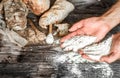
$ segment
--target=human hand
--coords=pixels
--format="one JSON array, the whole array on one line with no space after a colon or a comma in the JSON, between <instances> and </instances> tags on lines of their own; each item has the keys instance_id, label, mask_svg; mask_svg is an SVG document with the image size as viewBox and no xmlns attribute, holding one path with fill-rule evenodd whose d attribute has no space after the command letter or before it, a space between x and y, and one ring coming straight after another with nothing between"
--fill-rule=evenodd
<instances>
[{"instance_id":1,"label":"human hand","mask_svg":"<svg viewBox=\"0 0 120 78\"><path fill-rule=\"evenodd\" d=\"M76 36L72 37L72 38L65 41L62 45L64 51L68 51L73 50L71 51L77 52L78 50L83 48L86 47L86 46L94 43L96 39L96 37L90 36Z\"/></svg>"},{"instance_id":2,"label":"human hand","mask_svg":"<svg viewBox=\"0 0 120 78\"><path fill-rule=\"evenodd\" d=\"M120 33L113 35L112 44L111 48L109 52L109 55L103 56L99 59L101 60L96 60L92 58L94 57L90 57L87 53L85 53L82 51L79 52L83 58L90 60L99 61L100 62L104 62L111 63L119 59L120 59ZM107 47L106 45L105 49ZM93 54L95 54L94 52ZM100 54L102 54L101 52ZM103 50L103 49L102 48L102 50Z\"/></svg>"},{"instance_id":3,"label":"human hand","mask_svg":"<svg viewBox=\"0 0 120 78\"><path fill-rule=\"evenodd\" d=\"M105 22L101 17L93 17L89 18L82 20L81 21L74 24L69 30L71 33L61 39L61 42L65 42L64 41L69 39L74 36L79 35L88 35L97 37L96 42L97 42L104 38L105 36L111 29L109 26L109 24L106 20Z\"/></svg>"},{"instance_id":4,"label":"human hand","mask_svg":"<svg viewBox=\"0 0 120 78\"><path fill-rule=\"evenodd\" d=\"M85 47L79 51L79 52L83 58L90 60L92 60L96 62L96 61L100 61L100 59L101 57L109 54L110 52L112 42L113 38L113 36L111 36L107 38L98 43L93 44Z\"/></svg>"},{"instance_id":5,"label":"human hand","mask_svg":"<svg viewBox=\"0 0 120 78\"><path fill-rule=\"evenodd\" d=\"M110 52L110 54L106 56L103 56L100 61L103 62L111 63L119 59L120 59L120 33L118 33L114 35L113 38L112 44Z\"/></svg>"}]
</instances>

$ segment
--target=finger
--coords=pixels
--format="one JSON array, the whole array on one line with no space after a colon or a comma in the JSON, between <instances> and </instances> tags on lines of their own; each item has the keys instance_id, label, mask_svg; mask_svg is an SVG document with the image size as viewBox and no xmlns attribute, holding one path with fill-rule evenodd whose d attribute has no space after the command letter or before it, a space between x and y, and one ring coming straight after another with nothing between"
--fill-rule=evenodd
<instances>
[{"instance_id":1,"label":"finger","mask_svg":"<svg viewBox=\"0 0 120 78\"><path fill-rule=\"evenodd\" d=\"M96 55L88 55L89 57L90 58L94 61L100 61L100 57L102 56Z\"/></svg>"},{"instance_id":2,"label":"finger","mask_svg":"<svg viewBox=\"0 0 120 78\"><path fill-rule=\"evenodd\" d=\"M69 46L74 43L76 41L72 38L68 40L63 41L65 42L61 44L62 49L63 48ZM73 46L74 45L72 45L72 46Z\"/></svg>"},{"instance_id":3,"label":"finger","mask_svg":"<svg viewBox=\"0 0 120 78\"><path fill-rule=\"evenodd\" d=\"M75 45L73 49L74 52L77 52L82 48L78 46L80 45ZM82 51L82 50L81 49L81 51Z\"/></svg>"},{"instance_id":4,"label":"finger","mask_svg":"<svg viewBox=\"0 0 120 78\"><path fill-rule=\"evenodd\" d=\"M71 50L75 52L78 52L78 48L75 48L78 46L74 45L71 45L71 44L67 46L63 46L65 47L64 50L65 51L70 51Z\"/></svg>"},{"instance_id":5,"label":"finger","mask_svg":"<svg viewBox=\"0 0 120 78\"><path fill-rule=\"evenodd\" d=\"M75 31L62 38L60 41L63 42L73 37L73 36L85 34L84 33L82 30L78 30L76 31Z\"/></svg>"},{"instance_id":6,"label":"finger","mask_svg":"<svg viewBox=\"0 0 120 78\"><path fill-rule=\"evenodd\" d=\"M88 60L92 60L93 61L88 55L84 54L82 54L82 57Z\"/></svg>"},{"instance_id":7,"label":"finger","mask_svg":"<svg viewBox=\"0 0 120 78\"><path fill-rule=\"evenodd\" d=\"M72 50L74 46L68 46L63 49L64 51L68 51Z\"/></svg>"},{"instance_id":8,"label":"finger","mask_svg":"<svg viewBox=\"0 0 120 78\"><path fill-rule=\"evenodd\" d=\"M120 58L119 56L120 54L116 53L112 53L109 55L101 57L100 61L103 62L111 63L115 61Z\"/></svg>"},{"instance_id":9,"label":"finger","mask_svg":"<svg viewBox=\"0 0 120 78\"><path fill-rule=\"evenodd\" d=\"M81 21L76 23L68 30L71 32L75 31L83 26L83 20Z\"/></svg>"},{"instance_id":10,"label":"finger","mask_svg":"<svg viewBox=\"0 0 120 78\"><path fill-rule=\"evenodd\" d=\"M94 57L95 56L88 57L90 56L86 54L81 50L79 52L83 58L89 60L93 61L98 62L98 60L94 60L90 57Z\"/></svg>"},{"instance_id":11,"label":"finger","mask_svg":"<svg viewBox=\"0 0 120 78\"><path fill-rule=\"evenodd\" d=\"M84 53L81 49L79 52L80 55L84 55Z\"/></svg>"},{"instance_id":12,"label":"finger","mask_svg":"<svg viewBox=\"0 0 120 78\"><path fill-rule=\"evenodd\" d=\"M79 52L77 51L81 49L86 46L83 45L81 44L76 44L73 49L74 52ZM78 41L78 43L79 43L79 42Z\"/></svg>"},{"instance_id":13,"label":"finger","mask_svg":"<svg viewBox=\"0 0 120 78\"><path fill-rule=\"evenodd\" d=\"M67 40L76 35L76 32L72 32L74 33L71 33L61 39L60 41L63 42Z\"/></svg>"},{"instance_id":14,"label":"finger","mask_svg":"<svg viewBox=\"0 0 120 78\"><path fill-rule=\"evenodd\" d=\"M97 50L84 50L84 53L90 55L100 55L101 53L101 51Z\"/></svg>"}]
</instances>

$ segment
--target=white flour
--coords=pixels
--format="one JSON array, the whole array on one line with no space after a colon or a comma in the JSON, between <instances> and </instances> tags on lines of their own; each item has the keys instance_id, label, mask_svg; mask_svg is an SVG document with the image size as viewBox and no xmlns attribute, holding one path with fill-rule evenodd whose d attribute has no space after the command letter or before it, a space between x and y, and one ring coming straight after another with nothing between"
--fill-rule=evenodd
<instances>
[{"instance_id":1,"label":"white flour","mask_svg":"<svg viewBox=\"0 0 120 78\"><path fill-rule=\"evenodd\" d=\"M71 52L72 53L69 53L61 55L57 55L55 59L54 57L54 62L56 62L56 64L66 64L65 68L66 66L69 72L67 73L70 73L76 76L74 77L77 78L85 78L83 75L84 72L81 71L80 66L79 64L83 64L87 63L88 65L89 66L90 64L90 67L85 67L83 65L83 69L84 69L89 72L90 69L91 71L91 67L95 72L95 70L99 70L97 71L99 76L99 73L101 75L100 78L112 78L113 74L113 72L109 65L110 64L105 63L95 64L93 62L94 61L87 60L82 58L79 54ZM66 76L64 77L62 78L70 78ZM93 63L92 65L91 65L90 61L91 62ZM89 74L88 72L86 75L86 77L88 73ZM69 65L70 64L72 65Z\"/></svg>"},{"instance_id":2,"label":"white flour","mask_svg":"<svg viewBox=\"0 0 120 78\"><path fill-rule=\"evenodd\" d=\"M77 64L73 64L73 65L70 70L70 71L72 74L76 74L78 77L78 78L82 76L82 74L81 70L77 69L79 68Z\"/></svg>"},{"instance_id":3,"label":"white flour","mask_svg":"<svg viewBox=\"0 0 120 78\"><path fill-rule=\"evenodd\" d=\"M72 51L68 53L67 52L59 57L58 60L58 61L61 60L61 62L65 62L65 60L66 60L71 63L72 62L76 63L91 62L90 60L87 60L81 57L81 55L76 52L80 49L91 58L94 60L95 60L99 61L102 56L107 55L108 55L110 50L112 41L112 37L110 37L106 39L99 43L92 44L95 41L96 37L88 36L77 36L73 37L74 38L68 40L63 43L63 45L65 48L63 52L67 50L67 51L70 50ZM63 51L59 49L58 51ZM92 45L90 45L91 43Z\"/></svg>"},{"instance_id":4,"label":"white flour","mask_svg":"<svg viewBox=\"0 0 120 78\"><path fill-rule=\"evenodd\" d=\"M49 36L46 37L46 43L49 44L53 44L54 40L54 38L52 34L51 33L47 35Z\"/></svg>"},{"instance_id":5,"label":"white flour","mask_svg":"<svg viewBox=\"0 0 120 78\"><path fill-rule=\"evenodd\" d=\"M97 44L97 43L86 47L82 49L85 54L86 54L91 58L95 60L98 60L99 61L102 56L107 55L109 54L111 46L112 41L112 37L109 37L109 38Z\"/></svg>"},{"instance_id":6,"label":"white flour","mask_svg":"<svg viewBox=\"0 0 120 78\"><path fill-rule=\"evenodd\" d=\"M88 45L95 43L96 39L96 37L90 36L74 36L74 37L65 41L62 46L64 47L64 51L68 51L73 50L75 52L79 51L78 50L83 48Z\"/></svg>"},{"instance_id":7,"label":"white flour","mask_svg":"<svg viewBox=\"0 0 120 78\"><path fill-rule=\"evenodd\" d=\"M62 55L58 55L56 56L54 61L56 62L65 63L65 62L72 63L77 63L75 64L79 63L92 62L94 61L87 60L83 58L82 58L80 54L73 52L69 52L71 53L67 53Z\"/></svg>"},{"instance_id":8,"label":"white flour","mask_svg":"<svg viewBox=\"0 0 120 78\"><path fill-rule=\"evenodd\" d=\"M107 78L105 77L110 78L112 78L113 74L113 72L109 65L110 64L104 63L102 63L95 66L91 66L95 69L102 69L102 74L104 74L100 76L103 78Z\"/></svg>"},{"instance_id":9,"label":"white flour","mask_svg":"<svg viewBox=\"0 0 120 78\"><path fill-rule=\"evenodd\" d=\"M69 71L70 72L73 74L74 74L78 77L75 78L84 78L83 73L80 68L80 65L78 64L82 64L87 63L89 67L86 67L84 68L84 65L83 67L84 69L88 69L87 70L87 71L91 70L91 68L95 70L101 70L99 71L101 72L97 71L99 72L98 75L99 75L100 72L100 77L101 78L112 78L113 74L113 72L111 68L110 69L109 64L105 63L103 63L95 64L94 61L83 59L85 58L82 58L80 54L76 52L70 51L72 52L65 52L59 47L53 49L59 51L59 54L58 54L53 58L55 63L58 64L66 64ZM97 54L97 58L94 59L98 59L98 57L101 57L103 55L109 54L110 47L111 45L112 37L109 37L109 38L98 44L94 44L90 46L88 46L82 49L87 53L93 57L95 57ZM69 78L65 76L66 77L61 77L64 78ZM97 52L97 53L94 52L98 51ZM102 52L103 50L104 52L104 53ZM72 65L69 65L70 64Z\"/></svg>"}]
</instances>

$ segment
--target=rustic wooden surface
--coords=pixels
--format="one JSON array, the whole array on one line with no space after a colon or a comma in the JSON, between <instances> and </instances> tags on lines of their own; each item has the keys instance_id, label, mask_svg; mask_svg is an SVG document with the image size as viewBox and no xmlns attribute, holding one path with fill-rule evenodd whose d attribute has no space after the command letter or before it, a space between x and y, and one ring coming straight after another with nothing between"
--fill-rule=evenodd
<instances>
[{"instance_id":1,"label":"rustic wooden surface","mask_svg":"<svg viewBox=\"0 0 120 78\"><path fill-rule=\"evenodd\" d=\"M51 58L48 57L52 56L51 57L58 52L57 51L51 50L51 46L47 45L41 46L43 45L36 46L31 46L27 47L21 51L22 53L22 55L18 56L17 61L18 62L13 61L13 62L5 60L4 61L0 63L0 78L78 78L76 77L72 77L66 69L66 65L64 64L57 67L56 67L51 63L53 63ZM94 16L98 16L102 14L110 8L113 4L114 3L113 0L102 0L102 2L95 3L88 6L88 4L79 4L73 1L72 1L76 8L64 21L64 22L68 22L68 23L72 24L84 18L86 18ZM111 78L120 78L120 61L118 61L111 64L110 65L111 68L114 72L114 76ZM102 78L98 75L100 74L94 74L94 73L99 71L94 70L89 70L87 74L84 75L86 76L82 78ZM119 32L120 28L119 24L118 26L113 29L110 33L110 34L114 33ZM89 64L80 64L81 67L82 65L83 72L85 72L84 68L87 66L91 65ZM54 0L50 0L53 1L54 3ZM67 75L64 77L62 76ZM10 55L11 57L13 56L11 55Z\"/></svg>"}]
</instances>

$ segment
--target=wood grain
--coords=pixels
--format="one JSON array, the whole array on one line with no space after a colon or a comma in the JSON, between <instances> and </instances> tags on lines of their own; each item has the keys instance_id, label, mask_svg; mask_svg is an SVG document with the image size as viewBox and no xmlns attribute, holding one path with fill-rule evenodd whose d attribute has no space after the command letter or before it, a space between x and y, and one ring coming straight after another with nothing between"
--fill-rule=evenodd
<instances>
[{"instance_id":1,"label":"wood grain","mask_svg":"<svg viewBox=\"0 0 120 78\"><path fill-rule=\"evenodd\" d=\"M49 57L53 57L56 53L57 55L58 51L51 50L51 46L52 47L54 46L46 45L30 45L32 46L28 46L22 49L21 54L20 56L16 57L16 62L12 62L12 63L7 61L3 62L0 63L0 78L78 78L72 74L68 71L67 66L71 66L71 64L60 64L56 66L54 66L53 61L54 60ZM81 5L77 3L73 2L73 3L76 7L76 9L63 21L68 23L72 24L82 19L94 16L98 16L102 14L108 10L114 2L112 1L114 0L102 0L102 3L100 2L96 4L92 4L88 6ZM84 63L83 64L79 64L79 71L80 69L83 73L83 76L85 76L81 78L101 78L100 73L102 72L98 72L101 70L96 70L91 68L92 65L96 65L100 63L93 64L87 63L88 64ZM120 78L120 61L118 61L109 65L114 72L114 74L112 78ZM120 28L120 26L117 26L117 27L113 29L110 33L110 34L112 33L119 32ZM53 4L54 0L50 0L52 1L51 5ZM86 68L89 68L89 70L86 70ZM13 56L12 54L11 57Z\"/></svg>"}]
</instances>

